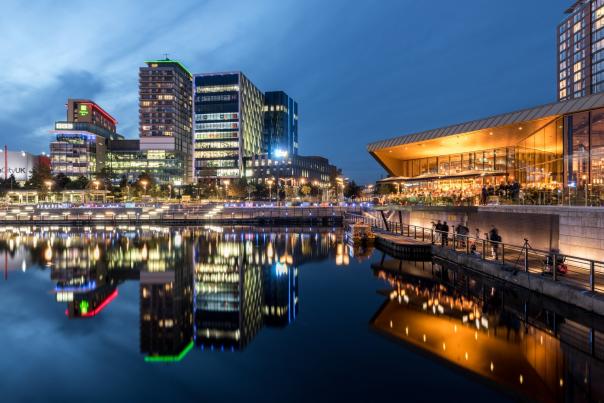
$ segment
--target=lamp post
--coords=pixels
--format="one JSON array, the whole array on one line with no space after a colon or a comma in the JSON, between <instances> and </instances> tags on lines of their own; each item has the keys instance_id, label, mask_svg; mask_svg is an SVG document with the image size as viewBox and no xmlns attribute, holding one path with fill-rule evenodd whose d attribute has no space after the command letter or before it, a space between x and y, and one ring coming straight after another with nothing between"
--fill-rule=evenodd
<instances>
[{"instance_id":1,"label":"lamp post","mask_svg":"<svg viewBox=\"0 0 604 403\"><path fill-rule=\"evenodd\" d=\"M269 201L272 201L272 186L274 182L272 179L266 180L269 187Z\"/></svg>"},{"instance_id":2,"label":"lamp post","mask_svg":"<svg viewBox=\"0 0 604 403\"><path fill-rule=\"evenodd\" d=\"M148 181L144 179L140 181L140 182L143 187L144 191L144 195L146 195L146 193L148 182Z\"/></svg>"},{"instance_id":3,"label":"lamp post","mask_svg":"<svg viewBox=\"0 0 604 403\"><path fill-rule=\"evenodd\" d=\"M230 184L230 179L229 181L228 179L223 182L225 187L225 198L228 198L228 188Z\"/></svg>"},{"instance_id":4,"label":"lamp post","mask_svg":"<svg viewBox=\"0 0 604 403\"><path fill-rule=\"evenodd\" d=\"M170 184L168 184L169 194L169 198L171 201L172 197L172 185Z\"/></svg>"},{"instance_id":5,"label":"lamp post","mask_svg":"<svg viewBox=\"0 0 604 403\"><path fill-rule=\"evenodd\" d=\"M587 183L587 175L585 174L582 175L584 190L584 201L586 207L587 205L588 192Z\"/></svg>"},{"instance_id":6,"label":"lamp post","mask_svg":"<svg viewBox=\"0 0 604 403\"><path fill-rule=\"evenodd\" d=\"M93 183L95 187L95 191L96 189L98 192L100 183L98 180L94 180Z\"/></svg>"}]
</instances>

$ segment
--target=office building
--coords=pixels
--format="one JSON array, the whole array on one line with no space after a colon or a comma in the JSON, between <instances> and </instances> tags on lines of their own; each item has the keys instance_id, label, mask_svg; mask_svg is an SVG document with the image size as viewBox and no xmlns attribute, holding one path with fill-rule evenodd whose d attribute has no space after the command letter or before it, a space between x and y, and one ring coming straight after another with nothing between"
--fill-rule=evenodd
<instances>
[{"instance_id":1,"label":"office building","mask_svg":"<svg viewBox=\"0 0 604 403\"><path fill-rule=\"evenodd\" d=\"M273 157L266 153L264 153L245 159L245 176L251 183L266 183L267 180L272 180L278 182L283 180L285 185L297 186L305 183L326 186L334 183L336 178L340 173L337 167L329 163L326 158L315 156L288 155L281 157Z\"/></svg>"},{"instance_id":2,"label":"office building","mask_svg":"<svg viewBox=\"0 0 604 403\"><path fill-rule=\"evenodd\" d=\"M124 138L116 132L117 121L96 103L89 100L79 100L69 99L67 105L67 121L57 121L51 133L55 135L55 140L51 142L50 149L51 171L53 175L61 173L73 179L83 176L90 180L105 170L107 144L109 140Z\"/></svg>"},{"instance_id":3,"label":"office building","mask_svg":"<svg viewBox=\"0 0 604 403\"><path fill-rule=\"evenodd\" d=\"M192 96L192 75L180 62L166 58L162 60L146 61L146 67L141 67L139 71L139 121L140 149L146 152L149 158L162 166L156 179L161 183L167 183L178 186L193 181Z\"/></svg>"},{"instance_id":4,"label":"office building","mask_svg":"<svg viewBox=\"0 0 604 403\"><path fill-rule=\"evenodd\" d=\"M561 101L604 92L604 0L577 0L566 11L566 16L558 27L557 35L558 53L558 100Z\"/></svg>"},{"instance_id":5,"label":"office building","mask_svg":"<svg viewBox=\"0 0 604 403\"><path fill-rule=\"evenodd\" d=\"M225 73L200 74L194 76L194 97L195 175L200 180L219 180L239 178L243 176L243 158L262 153L264 148L263 137L263 116L264 94L241 72Z\"/></svg>"},{"instance_id":6,"label":"office building","mask_svg":"<svg viewBox=\"0 0 604 403\"><path fill-rule=\"evenodd\" d=\"M368 151L384 167L390 177L383 181L393 183L419 194L440 192L453 190L457 193L479 194L483 185L495 185L517 181L523 188L572 190L582 196L598 198L604 196L604 94L597 94L577 99L545 105L442 128L409 134L369 144Z\"/></svg>"},{"instance_id":7,"label":"office building","mask_svg":"<svg viewBox=\"0 0 604 403\"><path fill-rule=\"evenodd\" d=\"M0 179L5 180L13 176L16 182L21 184L31 178L33 169L46 163L47 163L47 156L36 156L23 151L10 151L5 147L4 149L0 149Z\"/></svg>"},{"instance_id":8,"label":"office building","mask_svg":"<svg viewBox=\"0 0 604 403\"><path fill-rule=\"evenodd\" d=\"M272 157L282 157L288 155L298 155L298 104L283 91L265 92L264 115L264 128L263 132L264 150Z\"/></svg>"}]
</instances>

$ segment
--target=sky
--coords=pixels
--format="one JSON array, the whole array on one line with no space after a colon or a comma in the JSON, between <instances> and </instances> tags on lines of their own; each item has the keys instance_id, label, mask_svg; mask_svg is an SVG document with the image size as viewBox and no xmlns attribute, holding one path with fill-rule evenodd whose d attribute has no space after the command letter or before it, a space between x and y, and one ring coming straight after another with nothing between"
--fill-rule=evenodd
<instances>
[{"instance_id":1,"label":"sky","mask_svg":"<svg viewBox=\"0 0 604 403\"><path fill-rule=\"evenodd\" d=\"M36 153L47 152L54 121L65 119L67 98L91 98L119 120L118 131L128 138L138 138L138 69L147 60L168 56L181 62L193 73L242 70L262 91L284 90L299 103L299 138L301 155L323 155L343 170L344 175L363 185L385 176L385 172L365 149L370 142L556 101L556 28L572 0L234 0L103 1L99 2L34 0L30 1L3 0L0 16L0 137L10 149Z\"/></svg>"}]
</instances>

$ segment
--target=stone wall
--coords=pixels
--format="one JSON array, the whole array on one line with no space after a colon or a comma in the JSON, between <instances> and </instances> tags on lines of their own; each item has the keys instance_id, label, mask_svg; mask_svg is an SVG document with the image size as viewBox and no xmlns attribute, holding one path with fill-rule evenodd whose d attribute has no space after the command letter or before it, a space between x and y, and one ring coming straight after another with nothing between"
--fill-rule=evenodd
<instances>
[{"instance_id":1,"label":"stone wall","mask_svg":"<svg viewBox=\"0 0 604 403\"><path fill-rule=\"evenodd\" d=\"M471 236L475 234L475 229L479 227L481 236L490 230L493 225L497 227L504 243L522 245L524 238L528 239L531 246L536 249L548 250L552 248L558 248L563 254L596 260L604 262L604 208L588 207L548 206L503 206L465 207L406 207L402 209L403 223L430 228L436 220L447 221L450 227L464 222L470 229ZM386 215L395 223L399 220L397 210Z\"/></svg>"}]
</instances>

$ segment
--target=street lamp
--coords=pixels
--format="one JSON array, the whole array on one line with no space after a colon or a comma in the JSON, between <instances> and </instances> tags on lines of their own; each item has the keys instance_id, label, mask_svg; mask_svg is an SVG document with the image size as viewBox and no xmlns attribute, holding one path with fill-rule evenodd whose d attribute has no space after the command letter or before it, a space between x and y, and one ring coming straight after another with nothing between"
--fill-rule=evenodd
<instances>
[{"instance_id":1,"label":"street lamp","mask_svg":"<svg viewBox=\"0 0 604 403\"><path fill-rule=\"evenodd\" d=\"M172 185L170 184L168 184L169 192L169 198L171 201L172 197Z\"/></svg>"},{"instance_id":2,"label":"street lamp","mask_svg":"<svg viewBox=\"0 0 604 403\"><path fill-rule=\"evenodd\" d=\"M269 201L273 200L272 199L272 186L274 182L272 179L268 179L270 180L267 180L267 184L269 185Z\"/></svg>"},{"instance_id":3,"label":"street lamp","mask_svg":"<svg viewBox=\"0 0 604 403\"><path fill-rule=\"evenodd\" d=\"M229 181L228 179L223 181L225 188L225 197L228 198L228 188L230 184L230 179Z\"/></svg>"},{"instance_id":4,"label":"street lamp","mask_svg":"<svg viewBox=\"0 0 604 403\"><path fill-rule=\"evenodd\" d=\"M144 179L140 181L140 182L143 187L144 191L144 195L146 195L146 191L148 183L148 181Z\"/></svg>"},{"instance_id":5,"label":"street lamp","mask_svg":"<svg viewBox=\"0 0 604 403\"><path fill-rule=\"evenodd\" d=\"M49 180L45 180L47 181L44 181L44 183L48 188L49 193L51 190L52 184L53 186L53 181Z\"/></svg>"},{"instance_id":6,"label":"street lamp","mask_svg":"<svg viewBox=\"0 0 604 403\"><path fill-rule=\"evenodd\" d=\"M99 191L97 190L99 190L99 186L100 182L97 180L95 180L92 182L95 186L95 190Z\"/></svg>"}]
</instances>

